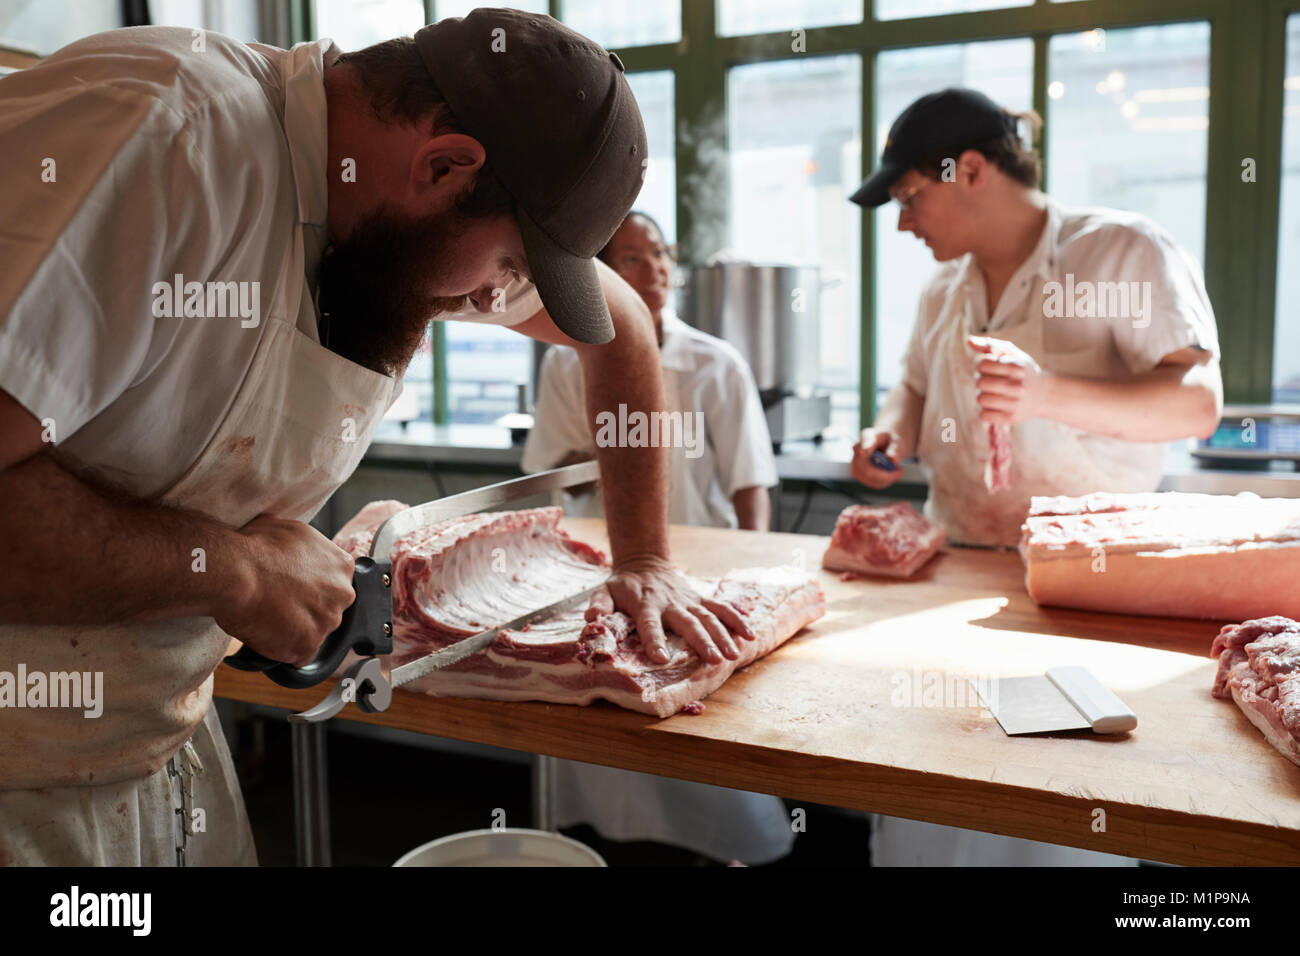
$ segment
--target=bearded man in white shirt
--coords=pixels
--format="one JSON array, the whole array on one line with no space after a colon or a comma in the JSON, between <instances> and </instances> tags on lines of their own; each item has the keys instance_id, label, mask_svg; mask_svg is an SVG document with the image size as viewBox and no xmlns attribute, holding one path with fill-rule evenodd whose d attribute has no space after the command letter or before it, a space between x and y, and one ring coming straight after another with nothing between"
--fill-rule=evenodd
<instances>
[{"instance_id":1,"label":"bearded man in white shirt","mask_svg":"<svg viewBox=\"0 0 1300 956\"><path fill-rule=\"evenodd\" d=\"M85 675L103 682L94 707L0 710L0 863L20 865L253 864L252 838L225 740L211 704L213 674L233 636L272 661L306 664L354 599L352 557L305 523L357 466L431 317L464 317L465 306L534 338L573 346L582 358L592 407L662 408L663 396L649 311L620 278L594 260L642 188L645 130L618 57L546 16L483 8L348 56L323 39L284 50L185 29L116 30L79 40L32 68L0 79L0 222L0 533L0 673ZM737 642L753 638L734 606L700 598L668 560L666 448L599 449L613 560L608 599L634 618L648 655L664 662L664 628L672 628L709 662L738 657ZM196 832L189 809L203 809L207 830Z\"/></svg>"}]
</instances>

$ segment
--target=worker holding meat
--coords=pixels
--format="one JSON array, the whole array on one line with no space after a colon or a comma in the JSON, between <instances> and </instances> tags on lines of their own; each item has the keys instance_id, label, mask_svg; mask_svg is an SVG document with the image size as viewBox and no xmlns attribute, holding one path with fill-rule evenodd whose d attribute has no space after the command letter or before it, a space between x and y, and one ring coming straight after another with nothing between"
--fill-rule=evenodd
<instances>
[{"instance_id":1,"label":"worker holding meat","mask_svg":"<svg viewBox=\"0 0 1300 956\"><path fill-rule=\"evenodd\" d=\"M941 265L922 291L902 376L854 450L853 476L872 488L885 489L902 475L870 457L877 450L894 462L918 456L930 486L925 512L958 543L1015 546L1031 496L1154 491L1161 480L1166 442L1213 433L1219 421L1222 397L1216 324L1197 263L1158 224L1136 214L1106 209L1062 207L1039 189L1041 161L1017 136L1017 118L974 90L950 89L922 97L901 113L890 129L879 168L851 198L869 209L893 199L899 206L898 228L923 240Z\"/></svg>"},{"instance_id":2,"label":"worker holding meat","mask_svg":"<svg viewBox=\"0 0 1300 956\"><path fill-rule=\"evenodd\" d=\"M281 50L187 30L141 29L93 35L0 82L0 155L3 161L0 294L0 527L8 544L0 561L0 671L102 675L102 713L44 707L0 709L0 862L13 864L250 863L256 861L242 800L211 700L212 675L232 636L272 659L305 664L352 601L352 558L305 523L356 467L431 317L454 317L468 305L528 336L573 347L583 369L588 407L655 410L664 404L654 328L646 307L621 278L593 261L640 191L647 149L641 118L616 57L550 18L502 10L481 10L346 56L325 40ZM684 636L707 661L735 656L748 631L730 605L700 600L668 559L666 448L609 446L598 449L614 564L611 600L634 618L650 656L663 660L664 628Z\"/></svg>"},{"instance_id":3,"label":"worker holding meat","mask_svg":"<svg viewBox=\"0 0 1300 956\"><path fill-rule=\"evenodd\" d=\"M1012 114L974 90L948 89L919 98L894 120L878 168L851 198L868 209L892 200L899 206L898 228L923 240L941 265L922 291L901 378L854 450L852 475L872 488L884 489L902 476L872 453L882 452L892 466L915 454L930 485L925 511L958 544L1015 546L1032 496L1154 491L1162 477L1165 442L1214 432L1223 406L1216 324L1198 265L1159 225L1141 216L1103 208L1064 208L1040 190L1041 160L1017 135L1018 118L1038 124L1036 113ZM892 818L880 818L873 839L873 859L884 864L1084 864L1121 862L1121 858Z\"/></svg>"},{"instance_id":4,"label":"worker holding meat","mask_svg":"<svg viewBox=\"0 0 1300 956\"><path fill-rule=\"evenodd\" d=\"M669 513L670 523L767 531L771 512L767 488L778 483L771 440L752 373L734 346L683 323L669 302L674 258L658 223L644 212L632 212L598 256L631 286L649 308L655 324L666 395L665 410L681 415L683 441L671 447ZM780 798L561 759L556 766L556 820L562 826L589 824L608 840L653 840L684 848L719 861L739 860L748 864L768 863L789 853L794 837L787 812ZM584 409L582 367L572 348L550 348L541 365L534 426L529 435L522 462L524 471L538 471L593 458L598 438ZM600 515L595 495L587 491L565 506L569 514Z\"/></svg>"}]
</instances>

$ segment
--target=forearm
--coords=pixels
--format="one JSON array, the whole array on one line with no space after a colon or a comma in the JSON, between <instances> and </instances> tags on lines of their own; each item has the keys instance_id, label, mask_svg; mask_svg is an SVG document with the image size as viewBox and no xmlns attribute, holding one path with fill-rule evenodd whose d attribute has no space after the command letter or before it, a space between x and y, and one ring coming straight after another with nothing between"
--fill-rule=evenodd
<instances>
[{"instance_id":1,"label":"forearm","mask_svg":"<svg viewBox=\"0 0 1300 956\"><path fill-rule=\"evenodd\" d=\"M648 427L644 432L647 442L637 447L601 439L612 431L605 422L612 419L615 439L622 405L627 416L663 411L664 395L656 338L650 313L638 296L612 271L602 268L601 277L615 330L615 340L604 345L580 347L587 411L596 440L596 457L600 464L602 493L613 560L616 568L647 558L668 559L667 516L669 449L648 445Z\"/></svg>"},{"instance_id":2,"label":"forearm","mask_svg":"<svg viewBox=\"0 0 1300 956\"><path fill-rule=\"evenodd\" d=\"M890 389L882 406L878 413L873 427L878 431L891 431L899 437L898 458L915 457L921 418L925 399L906 385L900 382Z\"/></svg>"},{"instance_id":3,"label":"forearm","mask_svg":"<svg viewBox=\"0 0 1300 956\"><path fill-rule=\"evenodd\" d=\"M1041 416L1089 433L1135 442L1166 442L1191 437L1206 437L1217 426L1222 402L1215 387L1200 370L1177 366L1160 368L1126 380L1097 380L1063 376L1047 377Z\"/></svg>"},{"instance_id":4,"label":"forearm","mask_svg":"<svg viewBox=\"0 0 1300 956\"><path fill-rule=\"evenodd\" d=\"M209 615L245 590L242 535L202 515L128 499L95 489L64 469L45 453L0 472L0 524L6 545L0 552L0 575L6 584L0 591L0 622L40 624L95 624Z\"/></svg>"},{"instance_id":5,"label":"forearm","mask_svg":"<svg viewBox=\"0 0 1300 956\"><path fill-rule=\"evenodd\" d=\"M757 486L738 490L733 497L733 504L736 511L739 527L745 530L767 531L770 527L770 499L768 491L765 487Z\"/></svg>"}]
</instances>

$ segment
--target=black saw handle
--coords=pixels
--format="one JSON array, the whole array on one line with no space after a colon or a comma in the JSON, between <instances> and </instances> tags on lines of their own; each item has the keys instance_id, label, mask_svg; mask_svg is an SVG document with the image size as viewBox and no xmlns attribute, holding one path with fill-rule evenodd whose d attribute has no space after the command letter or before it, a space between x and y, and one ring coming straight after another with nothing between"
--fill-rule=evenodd
<instances>
[{"instance_id":1,"label":"black saw handle","mask_svg":"<svg viewBox=\"0 0 1300 956\"><path fill-rule=\"evenodd\" d=\"M391 561L362 557L355 560L353 580L356 599L343 613L339 627L326 637L315 659L302 667L270 659L245 646L235 654L225 659L225 663L239 670L264 673L274 682L284 687L299 689L315 686L332 676L351 650L364 658L391 653L393 646L392 638Z\"/></svg>"}]
</instances>

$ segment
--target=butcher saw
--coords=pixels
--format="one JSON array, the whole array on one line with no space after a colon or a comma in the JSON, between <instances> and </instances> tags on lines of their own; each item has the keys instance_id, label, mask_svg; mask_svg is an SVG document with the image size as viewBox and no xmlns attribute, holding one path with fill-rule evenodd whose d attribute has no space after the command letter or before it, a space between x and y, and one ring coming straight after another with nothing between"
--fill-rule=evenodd
<instances>
[{"instance_id":1,"label":"butcher saw","mask_svg":"<svg viewBox=\"0 0 1300 956\"><path fill-rule=\"evenodd\" d=\"M387 671L380 657L393 651L391 550L400 538L423 527L502 506L533 495L565 489L600 480L598 462L589 461L490 485L407 508L387 518L375 532L368 555L356 559L353 577L355 600L343 614L339 627L326 637L314 661L301 667L276 661L245 647L224 661L239 670L261 672L280 686L301 689L318 685L333 676L351 651L361 657L343 672L331 693L316 706L288 718L294 723L314 723L330 719L351 701L368 714L388 709L394 689L483 650L504 632L522 629L586 602L605 587L604 582Z\"/></svg>"}]
</instances>

